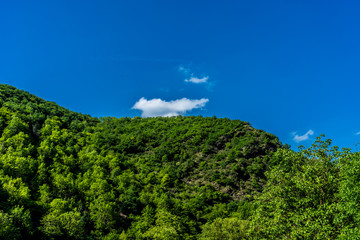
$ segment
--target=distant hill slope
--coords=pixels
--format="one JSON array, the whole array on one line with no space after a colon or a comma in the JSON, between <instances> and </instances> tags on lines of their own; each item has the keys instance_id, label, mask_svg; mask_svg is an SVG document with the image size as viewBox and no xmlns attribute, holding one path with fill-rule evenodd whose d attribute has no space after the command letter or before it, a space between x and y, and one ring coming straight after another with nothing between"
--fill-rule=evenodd
<instances>
[{"instance_id":1,"label":"distant hill slope","mask_svg":"<svg viewBox=\"0 0 360 240\"><path fill-rule=\"evenodd\" d=\"M227 217L236 214L245 220L252 208L251 201L254 194L261 191L266 181L264 172L276 163L272 156L275 151L283 146L274 135L253 128L249 123L235 120L199 117L144 118L103 118L99 119L73 112L8 85L0 85L0 238L13 239L192 239L198 239L203 225L220 217Z\"/></svg>"}]
</instances>

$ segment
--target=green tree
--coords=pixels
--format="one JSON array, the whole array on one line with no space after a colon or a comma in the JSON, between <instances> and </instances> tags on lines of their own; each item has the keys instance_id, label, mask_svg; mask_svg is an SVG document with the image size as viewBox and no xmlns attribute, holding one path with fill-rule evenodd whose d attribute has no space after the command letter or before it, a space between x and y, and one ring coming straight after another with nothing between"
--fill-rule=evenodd
<instances>
[{"instance_id":1,"label":"green tree","mask_svg":"<svg viewBox=\"0 0 360 240\"><path fill-rule=\"evenodd\" d=\"M360 152L350 153L347 149L347 154L340 158L340 177L341 179L339 193L339 211L336 217L337 222L341 227L341 233L338 239L360 239L360 188L359 184L360 180Z\"/></svg>"},{"instance_id":2,"label":"green tree","mask_svg":"<svg viewBox=\"0 0 360 240\"><path fill-rule=\"evenodd\" d=\"M51 237L60 237L63 239L71 238L74 239L84 239L85 228L85 223L80 212L76 208L72 209L70 208L71 204L69 202L59 199L54 199L51 203L49 212L44 216L41 222L42 224L42 231L47 235Z\"/></svg>"},{"instance_id":3,"label":"green tree","mask_svg":"<svg viewBox=\"0 0 360 240\"><path fill-rule=\"evenodd\" d=\"M204 240L222 240L224 239L233 240L248 239L247 231L249 226L249 222L247 220L243 220L233 217L229 218L218 218L213 221L215 222L205 224L202 228L202 232L199 239Z\"/></svg>"},{"instance_id":4,"label":"green tree","mask_svg":"<svg viewBox=\"0 0 360 240\"><path fill-rule=\"evenodd\" d=\"M25 237L27 238L31 237L32 233L31 227L32 227L30 211L26 210L22 207L17 206L13 208L7 213L6 213L2 210L0 210L0 238L3 239L7 239L11 240L20 239L21 237Z\"/></svg>"},{"instance_id":5,"label":"green tree","mask_svg":"<svg viewBox=\"0 0 360 240\"><path fill-rule=\"evenodd\" d=\"M312 147L296 152L286 149L279 149L274 157L281 163L271 169L267 175L268 181L263 193L256 200L258 207L255 214L252 218L250 235L257 239L335 239L338 233L339 227L334 221L334 217L337 213L337 209L339 180L339 170L337 166L337 162L341 154L336 147L330 148L331 140L322 141L319 137Z\"/></svg>"},{"instance_id":6,"label":"green tree","mask_svg":"<svg viewBox=\"0 0 360 240\"><path fill-rule=\"evenodd\" d=\"M166 211L162 210L161 210L156 213L155 218L155 225L153 226L147 231L143 234L143 238L146 239L178 239L182 239L182 227L181 223L180 218Z\"/></svg>"}]
</instances>

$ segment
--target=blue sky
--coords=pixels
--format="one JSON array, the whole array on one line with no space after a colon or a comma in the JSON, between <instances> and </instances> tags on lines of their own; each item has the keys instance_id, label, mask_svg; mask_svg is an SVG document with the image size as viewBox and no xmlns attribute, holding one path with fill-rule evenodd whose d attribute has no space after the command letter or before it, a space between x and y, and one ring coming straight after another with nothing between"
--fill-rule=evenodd
<instances>
[{"instance_id":1,"label":"blue sky","mask_svg":"<svg viewBox=\"0 0 360 240\"><path fill-rule=\"evenodd\" d=\"M35 1L0 1L0 82L12 85L73 110L95 116L116 116L194 115L213 116L249 121L253 126L277 135L281 141L295 147L300 144L309 145L318 135L323 133L341 147L354 147L360 140L359 82L360 78L360 14L360 1L218 1L212 0L152 1Z\"/></svg>"}]
</instances>

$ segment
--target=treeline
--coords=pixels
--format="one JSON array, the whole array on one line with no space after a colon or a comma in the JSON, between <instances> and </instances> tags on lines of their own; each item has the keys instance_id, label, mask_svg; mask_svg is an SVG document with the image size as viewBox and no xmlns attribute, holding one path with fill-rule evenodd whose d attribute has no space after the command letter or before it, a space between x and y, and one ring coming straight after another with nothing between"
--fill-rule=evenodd
<instances>
[{"instance_id":1,"label":"treeline","mask_svg":"<svg viewBox=\"0 0 360 240\"><path fill-rule=\"evenodd\" d=\"M358 227L360 218L359 211L360 189L357 185L360 174L359 154L330 147L330 141L319 140L310 148L295 152L280 143L274 135L253 128L249 123L236 120L198 117L147 118L96 118L73 112L7 85L0 85L0 239L319 239L353 239L360 238Z\"/></svg>"}]
</instances>

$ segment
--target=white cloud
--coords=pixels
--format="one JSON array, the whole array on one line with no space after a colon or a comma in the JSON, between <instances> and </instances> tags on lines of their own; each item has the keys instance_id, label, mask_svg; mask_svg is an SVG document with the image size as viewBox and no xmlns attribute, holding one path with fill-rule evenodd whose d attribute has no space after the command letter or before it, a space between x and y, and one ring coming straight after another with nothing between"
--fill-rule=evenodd
<instances>
[{"instance_id":1,"label":"white cloud","mask_svg":"<svg viewBox=\"0 0 360 240\"><path fill-rule=\"evenodd\" d=\"M308 137L314 134L314 132L310 129L308 132L303 135L300 136L295 133L297 132L293 133L294 137L294 139L293 140L298 143L302 141L308 140L310 138Z\"/></svg>"},{"instance_id":2,"label":"white cloud","mask_svg":"<svg viewBox=\"0 0 360 240\"><path fill-rule=\"evenodd\" d=\"M185 82L189 82L197 84L204 83L206 83L208 81L209 77L207 76L200 78L195 76L194 73L192 73L190 69L183 66L179 66L178 68L179 72L181 72L187 76L187 79L186 77Z\"/></svg>"},{"instance_id":3,"label":"white cloud","mask_svg":"<svg viewBox=\"0 0 360 240\"><path fill-rule=\"evenodd\" d=\"M178 69L179 71L187 75L190 74L191 74L191 72L189 68L186 68L182 66L179 66Z\"/></svg>"},{"instance_id":4,"label":"white cloud","mask_svg":"<svg viewBox=\"0 0 360 240\"><path fill-rule=\"evenodd\" d=\"M171 101L168 102L160 99L153 99L149 100L142 98L131 108L143 111L141 117L154 117L159 116L168 117L175 116L186 113L188 111L199 108L204 107L209 100L204 98L197 100L193 100L185 98L180 99Z\"/></svg>"},{"instance_id":5,"label":"white cloud","mask_svg":"<svg viewBox=\"0 0 360 240\"><path fill-rule=\"evenodd\" d=\"M355 134L356 135L360 135L360 131Z\"/></svg>"},{"instance_id":6,"label":"white cloud","mask_svg":"<svg viewBox=\"0 0 360 240\"><path fill-rule=\"evenodd\" d=\"M193 77L189 78L191 79L185 79L185 82L190 82L198 84L199 83L203 83L208 82L206 81L210 78L207 76L205 77L201 78Z\"/></svg>"}]
</instances>

